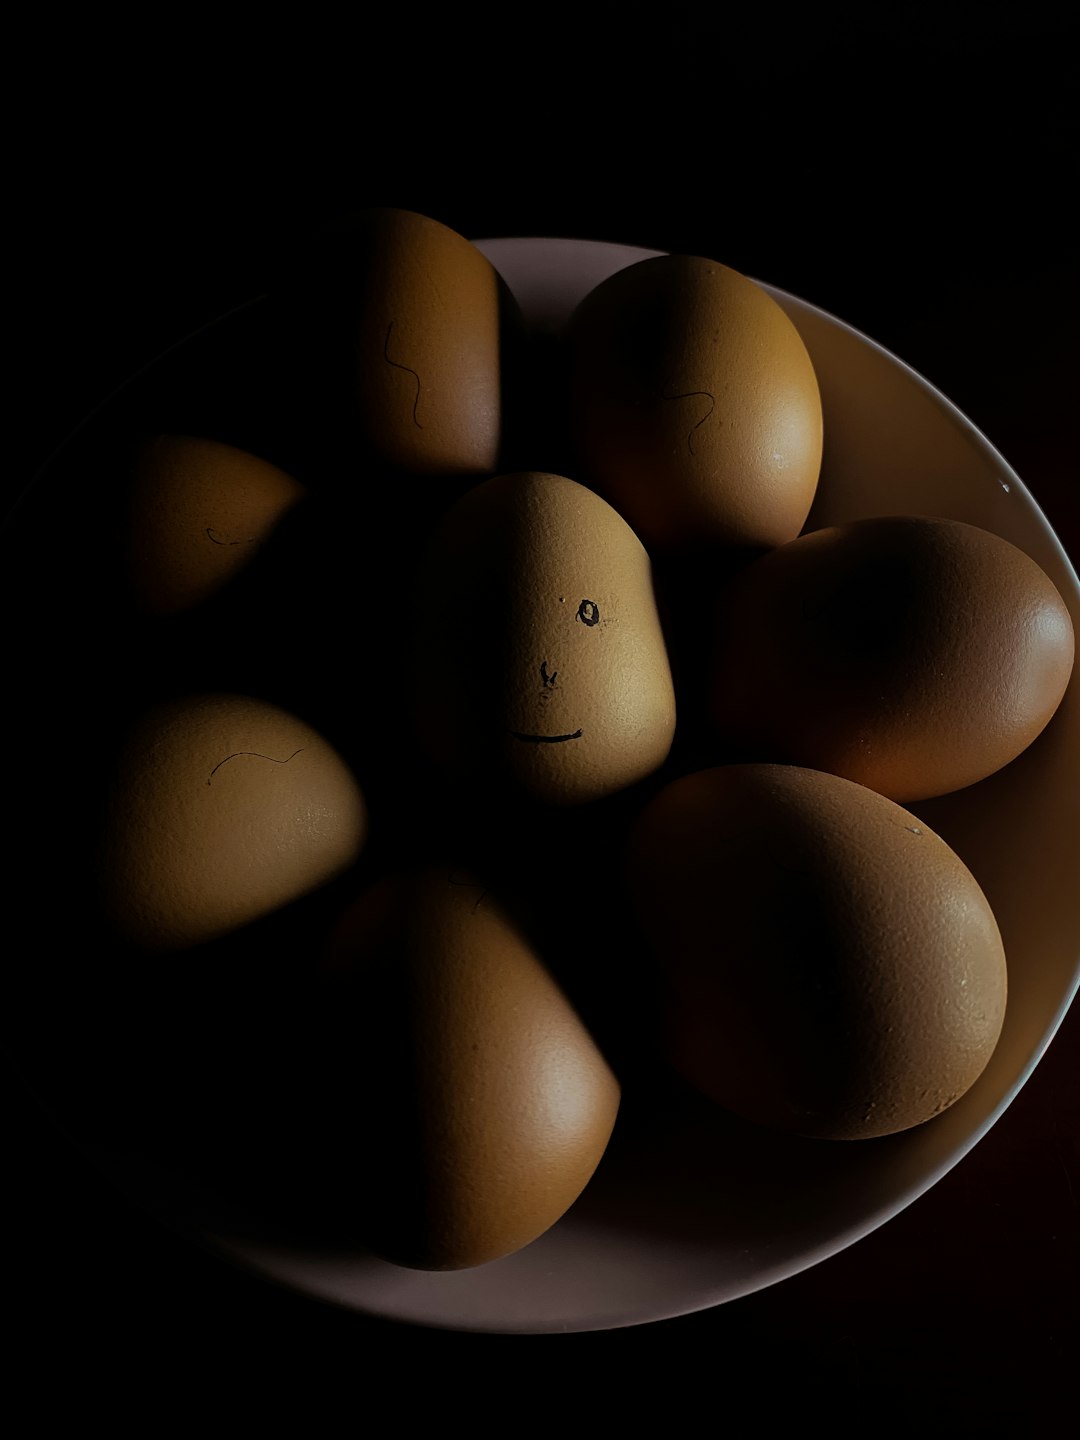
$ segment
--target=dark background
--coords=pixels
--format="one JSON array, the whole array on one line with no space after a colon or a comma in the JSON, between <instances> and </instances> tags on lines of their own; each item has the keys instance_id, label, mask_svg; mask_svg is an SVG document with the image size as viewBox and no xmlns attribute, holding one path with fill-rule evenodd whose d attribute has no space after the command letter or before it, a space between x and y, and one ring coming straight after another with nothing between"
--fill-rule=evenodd
<instances>
[{"instance_id":1,"label":"dark background","mask_svg":"<svg viewBox=\"0 0 1080 1440\"><path fill-rule=\"evenodd\" d=\"M804 9L796 15L675 2L467 8L439 19L403 6L372 28L288 13L235 30L196 12L155 12L154 21L24 23L9 36L8 229L6 492L17 493L79 419L167 345L268 287L321 230L364 204L394 204L428 213L467 235L546 234L598 238L709 255L837 313L908 361L972 418L1026 482L1075 561L1080 552L1076 380L1076 28L1048 5ZM882 1412L926 1421L945 1410L1025 1426L1069 1396L1080 1285L1080 1017L1073 1013L1019 1099L968 1159L905 1213L849 1251L782 1285L706 1314L610 1334L511 1340L407 1330L311 1303L234 1271L134 1213L41 1130L14 1083L6 1090L5 1309L17 1337L6 1358L44 1412L72 1403L125 1412L148 1380L166 1410L222 1378L237 1414L297 1386L312 1398L349 1393L358 1424L375 1397L456 1417L487 1415L493 1374L504 1376L530 1416L544 1397L569 1422L571 1382L584 1381L596 1418L651 1395L674 1426L693 1397L717 1424L748 1406L763 1424L782 1409L874 1429ZM32 944L5 963L38 962Z\"/></svg>"}]
</instances>

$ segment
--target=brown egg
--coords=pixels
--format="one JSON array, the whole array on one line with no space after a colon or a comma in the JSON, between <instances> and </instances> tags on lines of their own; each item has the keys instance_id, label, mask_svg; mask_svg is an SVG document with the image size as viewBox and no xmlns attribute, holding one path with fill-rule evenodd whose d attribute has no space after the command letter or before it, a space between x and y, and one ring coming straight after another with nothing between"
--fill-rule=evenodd
<instances>
[{"instance_id":1,"label":"brown egg","mask_svg":"<svg viewBox=\"0 0 1080 1440\"><path fill-rule=\"evenodd\" d=\"M219 590L249 563L286 513L304 497L304 488L292 477L266 461L225 443L188 436L161 435L143 447L138 458L129 500L127 546L129 576L137 603L150 614L167 615L189 610Z\"/></svg>"},{"instance_id":2,"label":"brown egg","mask_svg":"<svg viewBox=\"0 0 1080 1440\"><path fill-rule=\"evenodd\" d=\"M913 517L885 517L858 521L803 536L746 568L724 596L711 676L711 713L719 734L747 760L774 760L828 770L906 802L954 791L978 781L1015 758L1044 729L1064 695L1073 664L1074 641L1070 616L1054 585L1029 556L990 532L956 521Z\"/></svg>"},{"instance_id":3,"label":"brown egg","mask_svg":"<svg viewBox=\"0 0 1080 1440\"><path fill-rule=\"evenodd\" d=\"M433 219L401 209L376 209L364 214L357 238L357 365L362 424L377 453L394 467L415 475L491 474L496 470L502 436L502 403L500 327L503 314L512 302L496 271L482 253L465 238Z\"/></svg>"},{"instance_id":4,"label":"brown egg","mask_svg":"<svg viewBox=\"0 0 1080 1440\"><path fill-rule=\"evenodd\" d=\"M798 331L781 308L760 286L718 262L691 256L652 257L617 272L585 298L574 317L569 336L576 460L582 476L615 506L651 550L723 545L752 548L779 545L797 536L806 519L817 487L822 451L822 408L812 363Z\"/></svg>"},{"instance_id":5,"label":"brown egg","mask_svg":"<svg viewBox=\"0 0 1080 1440\"><path fill-rule=\"evenodd\" d=\"M160 950L182 948L223 935L304 895L346 869L357 858L366 837L366 809L354 777L329 743L298 717L259 700L234 694L182 698L152 710L133 726L120 754L101 846L100 879L104 908L120 933L139 946Z\"/></svg>"},{"instance_id":6,"label":"brown egg","mask_svg":"<svg viewBox=\"0 0 1080 1440\"><path fill-rule=\"evenodd\" d=\"M613 1129L620 1098L619 1084L578 1016L517 924L476 877L448 865L384 882L367 893L344 918L330 946L330 966L348 981L334 1006L343 1035L340 1072L360 1170L358 1203L372 1248L401 1264L424 1269L455 1269L478 1265L521 1249L553 1225L581 1193L599 1162Z\"/></svg>"},{"instance_id":7,"label":"brown egg","mask_svg":"<svg viewBox=\"0 0 1080 1440\"><path fill-rule=\"evenodd\" d=\"M627 524L596 494L566 477L540 473L500 476L473 489L453 508L434 548L421 603L421 637L416 682L416 723L426 749L452 776L482 784L493 782L555 805L589 801L628 787L663 764L674 735L675 705L670 669L655 603L649 557Z\"/></svg>"},{"instance_id":8,"label":"brown egg","mask_svg":"<svg viewBox=\"0 0 1080 1440\"><path fill-rule=\"evenodd\" d=\"M716 768L681 778L661 792L639 818L629 841L627 883L667 987L665 1044L673 1064L704 1093L743 1118L815 1138L852 1139L890 1134L925 1122L955 1102L977 1080L994 1050L1002 1026L1006 996L1005 960L997 925L977 882L957 855L916 817L873 791L834 776L795 767L746 765Z\"/></svg>"}]
</instances>

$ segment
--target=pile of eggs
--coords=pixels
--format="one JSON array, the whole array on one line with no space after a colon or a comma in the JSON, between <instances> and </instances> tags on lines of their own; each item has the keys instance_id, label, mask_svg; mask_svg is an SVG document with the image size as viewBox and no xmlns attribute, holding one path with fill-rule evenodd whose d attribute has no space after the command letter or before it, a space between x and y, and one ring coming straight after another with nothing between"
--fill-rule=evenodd
<instances>
[{"instance_id":1,"label":"pile of eggs","mask_svg":"<svg viewBox=\"0 0 1080 1440\"><path fill-rule=\"evenodd\" d=\"M588 295L557 342L529 335L501 278L477 248L436 221L391 210L369 212L350 235L356 258L326 405L370 460L362 513L372 529L416 519L415 562L397 594L369 585L340 708L365 713L352 744L335 744L312 717L259 695L218 691L162 696L133 720L117 752L101 834L98 894L110 928L133 955L191 955L321 892L334 900L305 931L302 956L323 1004L325 1060L299 1108L321 1106L334 1089L355 1161L311 1170L353 1220L357 1241L398 1264L436 1270L478 1265L520 1249L557 1222L589 1182L613 1133L623 1096L658 1064L743 1121L821 1140L867 1140L928 1122L967 1091L985 1068L1003 1026L1006 956L990 906L963 861L903 805L973 785L1014 759L1049 723L1071 677L1074 633L1062 598L1033 560L995 535L952 520L893 515L802 534L822 470L823 411L811 360L794 324L760 287L713 260L669 255L626 266ZM122 585L148 636L241 587L260 552L306 502L309 479L214 435L159 434L139 448L126 494Z\"/></svg>"}]
</instances>

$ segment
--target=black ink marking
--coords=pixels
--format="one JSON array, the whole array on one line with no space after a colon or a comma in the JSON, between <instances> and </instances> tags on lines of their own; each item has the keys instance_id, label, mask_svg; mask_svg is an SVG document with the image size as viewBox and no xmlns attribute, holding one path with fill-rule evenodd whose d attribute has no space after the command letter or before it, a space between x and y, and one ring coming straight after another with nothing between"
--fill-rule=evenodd
<instances>
[{"instance_id":1,"label":"black ink marking","mask_svg":"<svg viewBox=\"0 0 1080 1440\"><path fill-rule=\"evenodd\" d=\"M529 734L511 731L513 737L528 743L559 743L576 739L582 737L582 728L572 733L552 736L535 734Z\"/></svg>"},{"instance_id":2,"label":"black ink marking","mask_svg":"<svg viewBox=\"0 0 1080 1440\"><path fill-rule=\"evenodd\" d=\"M548 675L546 659L540 664L540 675L544 686L549 688L554 687L558 674L557 670Z\"/></svg>"},{"instance_id":3,"label":"black ink marking","mask_svg":"<svg viewBox=\"0 0 1080 1440\"><path fill-rule=\"evenodd\" d=\"M591 600L583 599L578 607L576 618L586 625L591 627L599 623L600 617L599 607Z\"/></svg>"},{"instance_id":4,"label":"black ink marking","mask_svg":"<svg viewBox=\"0 0 1080 1440\"><path fill-rule=\"evenodd\" d=\"M388 353L389 340L395 322L391 321L387 329L384 345L384 359L392 366L412 375L416 383L416 394L413 405L413 423L418 428L423 428L417 417L417 409L420 397L421 387L420 377L414 369L391 359Z\"/></svg>"},{"instance_id":5,"label":"black ink marking","mask_svg":"<svg viewBox=\"0 0 1080 1440\"><path fill-rule=\"evenodd\" d=\"M486 887L481 886L475 882L465 881L458 880L454 878L456 872L451 872L447 877L447 883L457 888L464 888L479 889L481 893L479 897L472 908L472 913L476 913L487 893Z\"/></svg>"},{"instance_id":6,"label":"black ink marking","mask_svg":"<svg viewBox=\"0 0 1080 1440\"><path fill-rule=\"evenodd\" d=\"M236 752L226 757L213 768L207 781L208 787L211 783L213 777L222 766L232 759L243 757L262 758L277 764L285 765L305 748L301 747L287 758L283 760L256 752Z\"/></svg>"},{"instance_id":7,"label":"black ink marking","mask_svg":"<svg viewBox=\"0 0 1080 1440\"><path fill-rule=\"evenodd\" d=\"M210 540L214 543L225 546L232 545L249 544L255 542L256 537L249 537L243 540L237 539L218 538L215 534L212 527L207 527L205 532Z\"/></svg>"},{"instance_id":8,"label":"black ink marking","mask_svg":"<svg viewBox=\"0 0 1080 1440\"><path fill-rule=\"evenodd\" d=\"M715 408L716 402L715 396L711 392L703 391L687 392L675 395L662 395L661 399L675 401L694 398L709 399L709 408L693 426L687 436L687 445L692 456L696 454L693 442L694 433L712 414Z\"/></svg>"}]
</instances>

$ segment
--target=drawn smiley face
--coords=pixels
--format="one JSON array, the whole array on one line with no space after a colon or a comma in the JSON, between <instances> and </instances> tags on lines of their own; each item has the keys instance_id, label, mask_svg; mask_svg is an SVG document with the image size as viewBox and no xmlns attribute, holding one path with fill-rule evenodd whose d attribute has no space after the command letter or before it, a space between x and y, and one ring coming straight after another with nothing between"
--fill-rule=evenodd
<instances>
[{"instance_id":1,"label":"drawn smiley face","mask_svg":"<svg viewBox=\"0 0 1080 1440\"><path fill-rule=\"evenodd\" d=\"M576 729L559 733L510 730L512 737L520 742L536 744L557 744L581 739L585 729L579 725ZM551 707L559 681L559 672L546 658L540 661L539 670L540 688L537 692L537 699L541 707ZM599 626L601 619L601 612L597 601L582 597L573 618L589 629ZM577 650L576 644L559 644L562 651ZM560 605L566 606L566 596L559 596ZM562 698L563 690L558 690L558 698Z\"/></svg>"}]
</instances>

